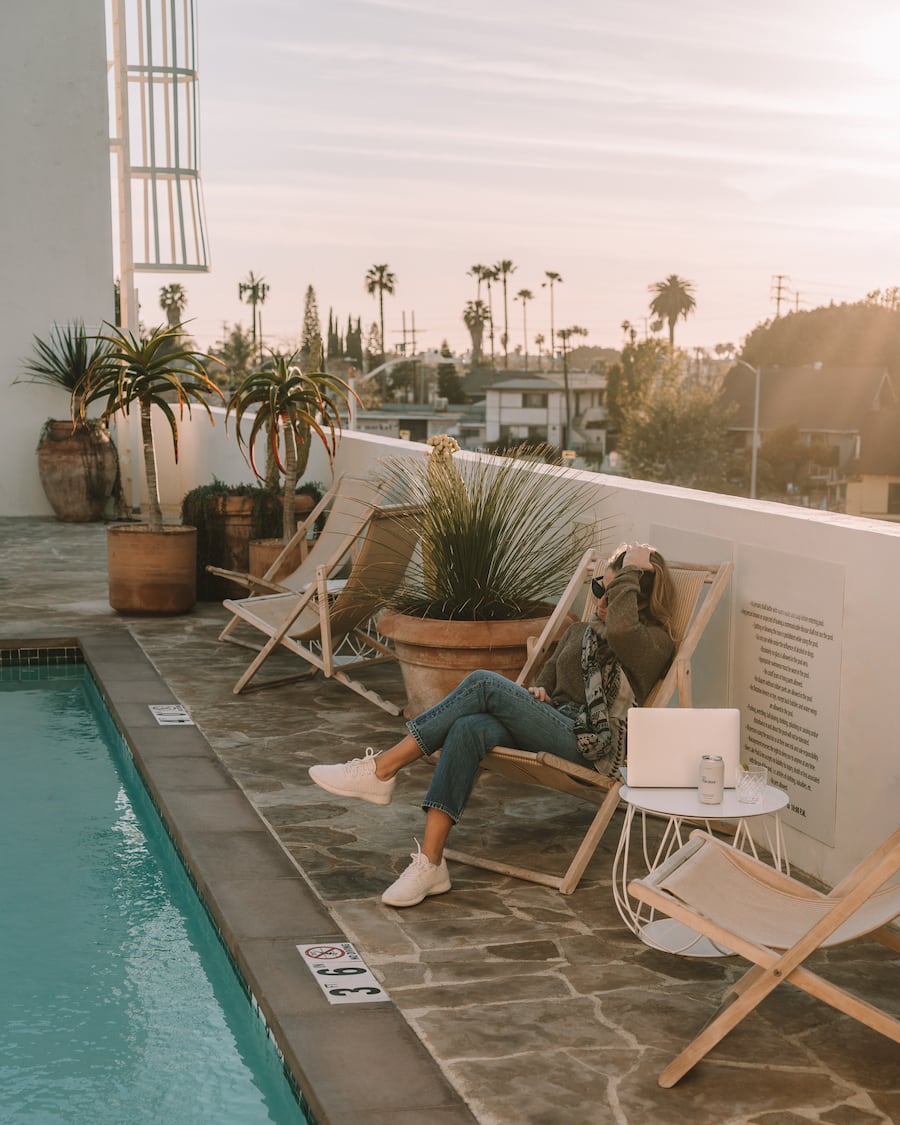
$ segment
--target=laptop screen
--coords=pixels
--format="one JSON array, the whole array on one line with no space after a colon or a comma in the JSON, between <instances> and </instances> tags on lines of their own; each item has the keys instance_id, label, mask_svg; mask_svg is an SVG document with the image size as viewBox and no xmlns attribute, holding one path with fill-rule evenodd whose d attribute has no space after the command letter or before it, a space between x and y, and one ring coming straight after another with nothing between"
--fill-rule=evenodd
<instances>
[{"instance_id":1,"label":"laptop screen","mask_svg":"<svg viewBox=\"0 0 900 1125\"><path fill-rule=\"evenodd\" d=\"M700 763L703 754L721 755L724 761L724 783L726 787L735 787L740 763L740 711L735 708L712 709L702 708L631 708L628 713L627 736L627 784L631 787L697 787Z\"/></svg>"}]
</instances>

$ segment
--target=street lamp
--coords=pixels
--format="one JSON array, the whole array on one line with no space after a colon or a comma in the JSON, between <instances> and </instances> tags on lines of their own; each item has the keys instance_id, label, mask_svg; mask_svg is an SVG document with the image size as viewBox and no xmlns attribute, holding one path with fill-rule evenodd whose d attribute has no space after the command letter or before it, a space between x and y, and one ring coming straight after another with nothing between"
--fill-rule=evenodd
<instances>
[{"instance_id":1,"label":"street lamp","mask_svg":"<svg viewBox=\"0 0 900 1125\"><path fill-rule=\"evenodd\" d=\"M755 380L753 426L751 460L750 498L756 499L757 468L759 437L759 417L761 368L753 366L747 362L736 358L735 363L746 368L754 374Z\"/></svg>"}]
</instances>

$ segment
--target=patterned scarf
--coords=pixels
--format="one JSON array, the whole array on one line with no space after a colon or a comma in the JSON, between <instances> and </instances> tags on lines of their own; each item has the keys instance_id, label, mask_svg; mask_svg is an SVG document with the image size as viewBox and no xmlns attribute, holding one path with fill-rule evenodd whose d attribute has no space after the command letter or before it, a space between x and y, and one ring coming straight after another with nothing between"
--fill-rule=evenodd
<instances>
[{"instance_id":1,"label":"patterned scarf","mask_svg":"<svg viewBox=\"0 0 900 1125\"><path fill-rule=\"evenodd\" d=\"M574 732L577 738L579 752L602 774L612 777L619 777L619 770L625 763L627 709L635 704L634 693L618 659L607 644L603 625L585 627L582 645L582 670L584 678L586 704L582 706L575 720Z\"/></svg>"}]
</instances>

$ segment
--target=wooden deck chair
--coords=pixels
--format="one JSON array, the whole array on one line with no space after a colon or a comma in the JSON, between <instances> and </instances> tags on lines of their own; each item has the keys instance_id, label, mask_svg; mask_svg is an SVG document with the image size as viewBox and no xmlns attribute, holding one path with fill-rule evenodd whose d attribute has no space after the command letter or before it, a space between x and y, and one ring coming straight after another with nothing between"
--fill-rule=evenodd
<instances>
[{"instance_id":1,"label":"wooden deck chair","mask_svg":"<svg viewBox=\"0 0 900 1125\"><path fill-rule=\"evenodd\" d=\"M900 953L900 931L888 924L900 916L900 884L886 885L900 870L900 827L826 896L703 832L696 830L685 844L654 872L629 884L629 894L685 924L752 963L751 967L726 993L718 1011L697 1036L659 1076L660 1086L672 1087L780 984L789 983L900 1044L900 1021L806 968L804 962L816 951L867 936Z\"/></svg>"},{"instance_id":2,"label":"wooden deck chair","mask_svg":"<svg viewBox=\"0 0 900 1125\"><path fill-rule=\"evenodd\" d=\"M358 536L359 549L347 579L337 591L329 591L329 579L346 555L349 544L346 538L334 542L331 558L316 568L315 582L301 593L281 593L224 601L224 605L239 622L246 623L268 638L258 649L258 653L232 689L237 694L248 685L271 654L281 646L299 657L309 666L296 674L263 681L255 686L269 686L309 677L320 671L394 715L400 714L402 707L387 700L351 677L350 673L362 667L395 659L394 653L367 629L368 623L385 598L401 581L419 537L420 515L418 508L394 506L370 511ZM354 639L357 651L353 657L336 661L335 649L348 636ZM219 638L233 640L230 623Z\"/></svg>"},{"instance_id":3,"label":"wooden deck chair","mask_svg":"<svg viewBox=\"0 0 900 1125\"><path fill-rule=\"evenodd\" d=\"M254 593L301 592L314 582L317 567L333 553L335 543L346 539L352 542L364 525L370 511L382 501L389 482L343 475L337 478L331 487L297 527L296 531L262 577L210 565L206 569L211 573L244 586ZM328 514L321 533L307 550L309 534L322 514ZM284 574L285 567L293 559L298 559L298 564Z\"/></svg>"},{"instance_id":4,"label":"wooden deck chair","mask_svg":"<svg viewBox=\"0 0 900 1125\"><path fill-rule=\"evenodd\" d=\"M513 748L496 747L482 760L481 769L513 780L565 792L598 808L564 874L556 875L453 849L444 849L450 859L555 888L565 895L574 892L618 805L622 779L609 777L548 752L534 754ZM672 629L677 648L665 677L654 688L644 706L668 706L677 693L679 706L691 706L691 660L704 632L730 581L733 565L729 562L709 566L681 563L668 564L675 587L676 610ZM584 595L583 621L590 616L594 602L588 591L590 579L602 571L608 556L592 548L586 552L540 637L530 647L529 656L516 682L527 685L543 663L574 604Z\"/></svg>"}]
</instances>

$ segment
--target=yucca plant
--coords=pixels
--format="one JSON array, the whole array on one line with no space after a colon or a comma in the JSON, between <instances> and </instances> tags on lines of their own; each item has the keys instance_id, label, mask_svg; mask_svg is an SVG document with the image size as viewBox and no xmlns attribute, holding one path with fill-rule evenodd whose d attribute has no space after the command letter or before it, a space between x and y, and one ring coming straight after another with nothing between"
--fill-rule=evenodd
<instances>
[{"instance_id":1,"label":"yucca plant","mask_svg":"<svg viewBox=\"0 0 900 1125\"><path fill-rule=\"evenodd\" d=\"M312 434L316 434L324 446L330 463L333 459L342 426L342 412L349 414L349 402L354 393L342 379L320 372L305 373L299 367L299 352L286 355L272 351L266 365L246 376L229 400L226 419L234 414L237 438L253 472L261 480L266 480L266 471L256 466L255 443L260 434L265 434L267 447L283 479L282 504L282 537L286 544L295 532L294 494L298 477L305 466ZM252 420L248 437L245 441L242 426L249 416Z\"/></svg>"},{"instance_id":2,"label":"yucca plant","mask_svg":"<svg viewBox=\"0 0 900 1125\"><path fill-rule=\"evenodd\" d=\"M207 399L212 394L224 399L222 392L206 374L204 366L213 357L181 346L182 325L156 327L147 335L136 335L124 329L107 325L108 331L95 338L104 348L92 361L82 384L72 394L73 417L84 419L88 405L102 402L101 420L105 423L119 413L127 417L135 404L139 410L145 473L149 499L148 522L150 531L163 531L163 521L159 498L155 455L150 414L154 407L161 410L170 428L176 462L179 448L178 419L172 405L177 406L180 418L186 409L190 417L192 403L201 405L215 424Z\"/></svg>"},{"instance_id":3,"label":"yucca plant","mask_svg":"<svg viewBox=\"0 0 900 1125\"><path fill-rule=\"evenodd\" d=\"M390 606L410 616L448 620L512 620L538 615L563 592L579 554L596 539L596 488L572 477L560 464L546 464L548 448L522 446L507 456L470 455L455 459L456 442L444 435L430 440L434 447L427 460L415 458L388 458L382 463L399 501L420 508L421 546Z\"/></svg>"},{"instance_id":4,"label":"yucca plant","mask_svg":"<svg viewBox=\"0 0 900 1125\"><path fill-rule=\"evenodd\" d=\"M62 325L54 323L46 339L34 336L33 354L22 362L22 367L27 379L14 382L31 382L60 388L71 394L77 406L80 393L89 370L106 352L108 345L100 338L89 336L82 321L76 320L71 323ZM72 412L76 422L81 412L79 408Z\"/></svg>"}]
</instances>

